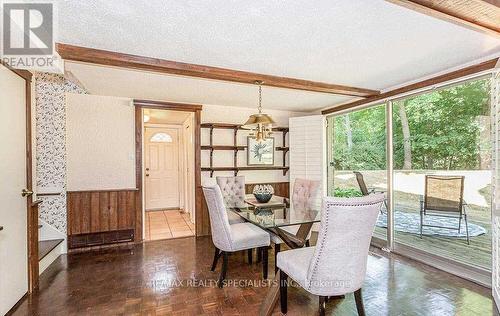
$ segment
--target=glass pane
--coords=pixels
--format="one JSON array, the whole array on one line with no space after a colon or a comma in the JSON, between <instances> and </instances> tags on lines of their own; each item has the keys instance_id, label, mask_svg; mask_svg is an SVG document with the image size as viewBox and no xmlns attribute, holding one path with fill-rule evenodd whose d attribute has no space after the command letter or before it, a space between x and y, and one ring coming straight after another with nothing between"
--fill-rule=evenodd
<instances>
[{"instance_id":1,"label":"glass pane","mask_svg":"<svg viewBox=\"0 0 500 316\"><path fill-rule=\"evenodd\" d=\"M346 197L359 196L373 192L385 192L387 188L386 139L386 106L384 104L340 115L332 116L328 118L329 163L328 168L328 196ZM374 236L387 240L386 210L384 205L378 220Z\"/></svg>"},{"instance_id":2,"label":"glass pane","mask_svg":"<svg viewBox=\"0 0 500 316\"><path fill-rule=\"evenodd\" d=\"M446 257L469 264L490 269L491 261L491 155L491 135L489 97L489 80L483 79L468 82L393 102L393 127L395 234L396 241L412 246L433 254ZM470 237L470 245L467 241L467 230Z\"/></svg>"},{"instance_id":3,"label":"glass pane","mask_svg":"<svg viewBox=\"0 0 500 316\"><path fill-rule=\"evenodd\" d=\"M156 133L151 137L150 141L153 142L159 142L170 143L172 142L172 138L169 134L161 132L160 133Z\"/></svg>"}]
</instances>

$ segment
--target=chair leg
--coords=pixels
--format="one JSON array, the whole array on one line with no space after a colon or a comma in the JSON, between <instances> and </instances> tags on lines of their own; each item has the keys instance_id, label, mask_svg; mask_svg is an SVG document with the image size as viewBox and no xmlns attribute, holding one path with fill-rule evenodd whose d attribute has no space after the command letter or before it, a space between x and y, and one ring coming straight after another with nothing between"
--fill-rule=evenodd
<instances>
[{"instance_id":1,"label":"chair leg","mask_svg":"<svg viewBox=\"0 0 500 316\"><path fill-rule=\"evenodd\" d=\"M420 238L424 237L423 236L423 213L421 210L420 215Z\"/></svg>"},{"instance_id":2,"label":"chair leg","mask_svg":"<svg viewBox=\"0 0 500 316\"><path fill-rule=\"evenodd\" d=\"M461 226L462 216L459 217L458 229L458 233L460 233L461 229Z\"/></svg>"},{"instance_id":3,"label":"chair leg","mask_svg":"<svg viewBox=\"0 0 500 316\"><path fill-rule=\"evenodd\" d=\"M280 270L280 297L281 313L286 315L287 311L287 279L288 277L286 273Z\"/></svg>"},{"instance_id":4,"label":"chair leg","mask_svg":"<svg viewBox=\"0 0 500 316\"><path fill-rule=\"evenodd\" d=\"M310 247L310 242L311 241L307 240L305 242L305 247Z\"/></svg>"},{"instance_id":5,"label":"chair leg","mask_svg":"<svg viewBox=\"0 0 500 316\"><path fill-rule=\"evenodd\" d=\"M354 293L357 311L359 316L365 316L365 312L364 307L362 296L362 290L361 288L354 292Z\"/></svg>"},{"instance_id":6,"label":"chair leg","mask_svg":"<svg viewBox=\"0 0 500 316\"><path fill-rule=\"evenodd\" d=\"M248 249L247 252L248 259L248 263L251 264L253 263L253 249Z\"/></svg>"},{"instance_id":7,"label":"chair leg","mask_svg":"<svg viewBox=\"0 0 500 316\"><path fill-rule=\"evenodd\" d=\"M211 271L215 271L216 266L219 258L221 254L220 250L216 247L215 246L215 251L212 265L211 267Z\"/></svg>"},{"instance_id":8,"label":"chair leg","mask_svg":"<svg viewBox=\"0 0 500 316\"><path fill-rule=\"evenodd\" d=\"M223 252L223 263L219 279L218 286L220 288L224 287L223 286L224 281L226 277L227 268L228 264L228 254L227 252Z\"/></svg>"},{"instance_id":9,"label":"chair leg","mask_svg":"<svg viewBox=\"0 0 500 316\"><path fill-rule=\"evenodd\" d=\"M469 246L470 244L469 234L468 225L467 216L468 215L464 214L464 217L466 229L467 243Z\"/></svg>"},{"instance_id":10,"label":"chair leg","mask_svg":"<svg viewBox=\"0 0 500 316\"><path fill-rule=\"evenodd\" d=\"M266 246L261 248L262 250L262 266L263 278L264 280L268 278L268 247Z\"/></svg>"},{"instance_id":11,"label":"chair leg","mask_svg":"<svg viewBox=\"0 0 500 316\"><path fill-rule=\"evenodd\" d=\"M261 248L258 248L256 249L257 253L257 261L255 262L260 263L262 259L262 253Z\"/></svg>"},{"instance_id":12,"label":"chair leg","mask_svg":"<svg viewBox=\"0 0 500 316\"><path fill-rule=\"evenodd\" d=\"M324 316L325 314L326 303L327 297L325 296L319 296L319 314L320 316Z\"/></svg>"},{"instance_id":13,"label":"chair leg","mask_svg":"<svg viewBox=\"0 0 500 316\"><path fill-rule=\"evenodd\" d=\"M280 244L275 244L274 247L274 258L275 270L275 274L276 274L278 270L277 263L277 255L280 251Z\"/></svg>"}]
</instances>

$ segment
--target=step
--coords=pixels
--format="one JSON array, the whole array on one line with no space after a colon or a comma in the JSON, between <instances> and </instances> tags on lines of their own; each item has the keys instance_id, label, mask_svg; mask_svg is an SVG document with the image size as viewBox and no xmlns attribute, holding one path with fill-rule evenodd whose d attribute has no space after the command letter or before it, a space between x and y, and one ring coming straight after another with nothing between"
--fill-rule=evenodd
<instances>
[{"instance_id":1,"label":"step","mask_svg":"<svg viewBox=\"0 0 500 316\"><path fill-rule=\"evenodd\" d=\"M54 240L49 240L39 241L38 246L38 255L39 261L41 260L55 248L65 240L63 239L52 239Z\"/></svg>"}]
</instances>

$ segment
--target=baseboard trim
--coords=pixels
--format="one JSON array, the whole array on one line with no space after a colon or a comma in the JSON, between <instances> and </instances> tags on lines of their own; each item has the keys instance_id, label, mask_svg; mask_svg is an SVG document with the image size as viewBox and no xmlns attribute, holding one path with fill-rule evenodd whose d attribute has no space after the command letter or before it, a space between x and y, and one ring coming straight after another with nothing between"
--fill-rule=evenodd
<instances>
[{"instance_id":1,"label":"baseboard trim","mask_svg":"<svg viewBox=\"0 0 500 316\"><path fill-rule=\"evenodd\" d=\"M6 316L11 316L28 297L28 292L26 292L18 301L5 315Z\"/></svg>"}]
</instances>

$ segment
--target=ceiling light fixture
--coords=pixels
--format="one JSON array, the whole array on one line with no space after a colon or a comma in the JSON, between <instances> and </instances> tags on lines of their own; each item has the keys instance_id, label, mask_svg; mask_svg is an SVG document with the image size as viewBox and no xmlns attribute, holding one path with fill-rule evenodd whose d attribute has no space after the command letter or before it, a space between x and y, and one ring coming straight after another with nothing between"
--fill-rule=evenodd
<instances>
[{"instance_id":1,"label":"ceiling light fixture","mask_svg":"<svg viewBox=\"0 0 500 316\"><path fill-rule=\"evenodd\" d=\"M268 114L262 113L262 87L263 81L255 81L259 88L259 93L258 114L252 114L246 122L241 128L249 129L253 132L250 135L255 137L258 142L263 141L267 138L272 134L272 128L275 121Z\"/></svg>"}]
</instances>

